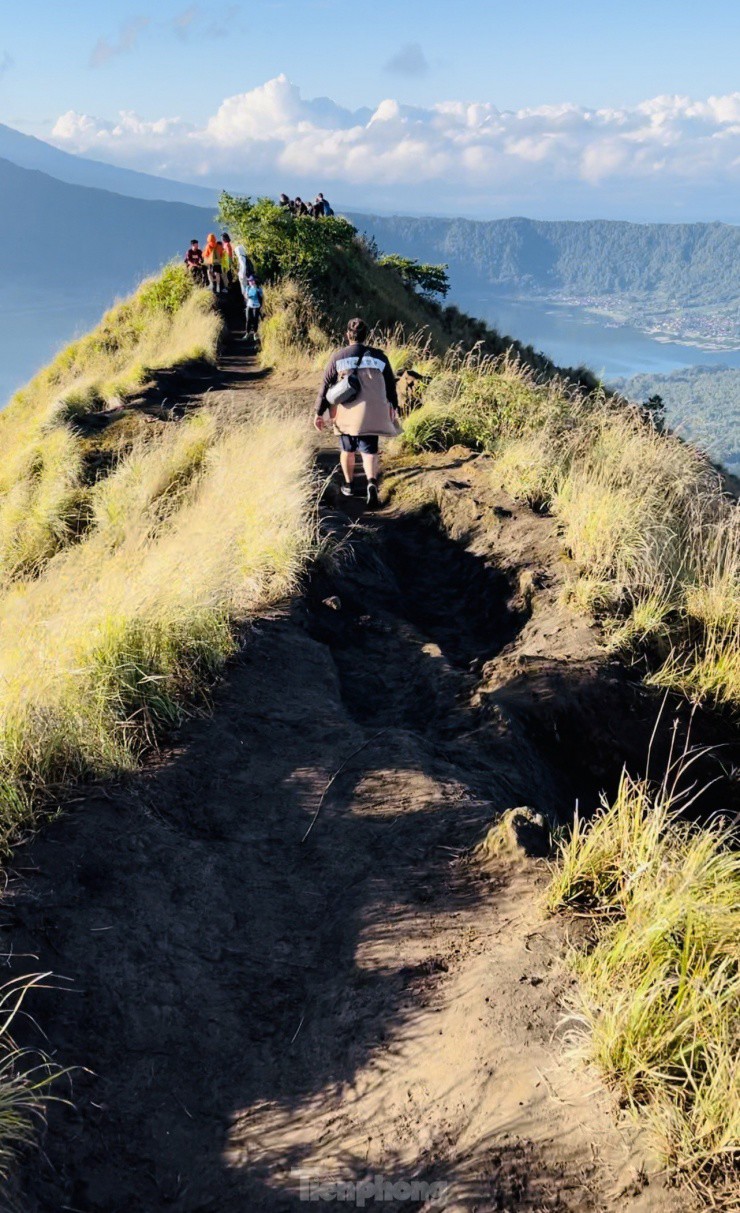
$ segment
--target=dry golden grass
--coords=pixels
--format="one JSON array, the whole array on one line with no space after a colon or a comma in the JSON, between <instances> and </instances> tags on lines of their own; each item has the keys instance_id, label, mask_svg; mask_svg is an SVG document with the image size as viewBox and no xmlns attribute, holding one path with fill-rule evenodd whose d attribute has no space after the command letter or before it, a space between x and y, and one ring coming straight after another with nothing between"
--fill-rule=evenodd
<instances>
[{"instance_id":1,"label":"dry golden grass","mask_svg":"<svg viewBox=\"0 0 740 1213\"><path fill-rule=\"evenodd\" d=\"M226 415L196 419L138 449L93 495L94 521L83 541L58 554L36 580L14 585L0 601L0 781L13 795L31 797L46 786L90 775L102 775L132 766L143 748L154 743L158 729L181 718L187 702L212 676L235 647L234 622L265 608L293 588L310 543L309 442L306 426L292 420L240 420Z\"/></svg>"},{"instance_id":2,"label":"dry golden grass","mask_svg":"<svg viewBox=\"0 0 740 1213\"><path fill-rule=\"evenodd\" d=\"M288 278L271 286L266 294L264 319L260 328L261 346L261 360L263 365L298 375L320 372L331 353L332 342L323 325L322 319L304 285L298 281Z\"/></svg>"},{"instance_id":3,"label":"dry golden grass","mask_svg":"<svg viewBox=\"0 0 740 1213\"><path fill-rule=\"evenodd\" d=\"M740 705L740 515L737 505L724 494L720 476L698 452L675 436L658 432L636 410L597 394L584 396L562 381L539 382L531 372L511 358L496 361L474 355L449 357L424 393L424 404L407 419L403 445L410 450L443 450L459 441L495 455L495 476L515 496L538 508L549 507L558 519L574 576L569 599L586 610L614 618L613 640L616 645L643 644L656 639L673 650L654 676L656 682L712 702Z\"/></svg>"},{"instance_id":4,"label":"dry golden grass","mask_svg":"<svg viewBox=\"0 0 740 1213\"><path fill-rule=\"evenodd\" d=\"M740 908L740 857L722 824L693 827L681 818L688 800L676 791L681 779L681 763L658 788L623 777L615 804L604 807L588 825L578 818L570 836L562 845L548 894L551 910L578 908L591 914L596 942L573 954L580 987L575 1008L586 1031L585 1051L652 1130L666 1162L703 1193L715 1208L737 1209L740 1198Z\"/></svg>"},{"instance_id":5,"label":"dry golden grass","mask_svg":"<svg viewBox=\"0 0 740 1213\"><path fill-rule=\"evenodd\" d=\"M202 359L214 362L222 324L207 292L194 290L183 269L171 267L158 279L148 280L132 298L110 310L95 330L60 353L53 362L14 397L0 416L0 436L4 454L0 475L0 585L19 577L36 575L50 557L76 538L87 523L89 505L83 444L73 428L74 419L135 393L157 369Z\"/></svg>"}]
</instances>

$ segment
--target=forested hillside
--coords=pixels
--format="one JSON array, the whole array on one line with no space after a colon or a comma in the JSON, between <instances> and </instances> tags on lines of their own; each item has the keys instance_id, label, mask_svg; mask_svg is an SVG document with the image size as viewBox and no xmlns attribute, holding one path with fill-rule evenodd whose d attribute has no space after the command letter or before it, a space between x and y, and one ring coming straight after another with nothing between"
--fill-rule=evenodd
<instances>
[{"instance_id":1,"label":"forested hillside","mask_svg":"<svg viewBox=\"0 0 740 1213\"><path fill-rule=\"evenodd\" d=\"M632 296L657 296L686 306L727 302L739 298L740 228L724 224L639 224L612 221L550 222L516 218L480 222L464 219L382 217L356 214L350 217L360 230L372 234L380 247L425 260L448 262L459 285L485 285L596 296L622 293Z\"/></svg>"},{"instance_id":2,"label":"forested hillside","mask_svg":"<svg viewBox=\"0 0 740 1213\"><path fill-rule=\"evenodd\" d=\"M633 400L644 400L656 394L660 395L665 403L668 422L676 430L709 451L710 455L734 472L740 471L740 368L694 366L666 375L641 374L614 382L613 386Z\"/></svg>"}]
</instances>

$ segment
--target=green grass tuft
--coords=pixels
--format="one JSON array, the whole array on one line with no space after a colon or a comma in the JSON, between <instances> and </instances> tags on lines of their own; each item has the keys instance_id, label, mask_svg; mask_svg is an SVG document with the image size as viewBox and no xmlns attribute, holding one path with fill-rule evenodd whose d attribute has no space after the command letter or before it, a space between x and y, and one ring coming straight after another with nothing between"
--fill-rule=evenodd
<instances>
[{"instance_id":1,"label":"green grass tuft","mask_svg":"<svg viewBox=\"0 0 740 1213\"><path fill-rule=\"evenodd\" d=\"M549 891L550 910L576 910L592 915L594 942L573 953L580 986L576 1009L588 1031L586 1051L609 1081L616 1085L641 1119L650 1125L667 1163L699 1188L711 1184L713 1207L736 1208L740 1193L740 859L723 824L695 827L683 820L687 799L675 793L680 774L673 773L659 789L624 776L615 803L605 806L589 823L577 818L570 836L562 842Z\"/></svg>"}]
</instances>

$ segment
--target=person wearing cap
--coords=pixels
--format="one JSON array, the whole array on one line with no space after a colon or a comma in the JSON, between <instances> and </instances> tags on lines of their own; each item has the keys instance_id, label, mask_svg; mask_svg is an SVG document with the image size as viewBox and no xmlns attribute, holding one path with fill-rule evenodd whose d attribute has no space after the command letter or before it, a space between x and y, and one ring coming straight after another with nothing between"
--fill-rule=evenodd
<instances>
[{"instance_id":1,"label":"person wearing cap","mask_svg":"<svg viewBox=\"0 0 740 1213\"><path fill-rule=\"evenodd\" d=\"M203 251L200 247L198 240L194 238L190 242L190 246L185 255L184 262L194 281L199 285L206 285L206 272L204 264Z\"/></svg>"},{"instance_id":2,"label":"person wearing cap","mask_svg":"<svg viewBox=\"0 0 740 1213\"><path fill-rule=\"evenodd\" d=\"M255 341L258 340L259 328L264 297L263 291L253 274L247 278L247 288L245 296L246 308L246 328L245 339L249 339L253 334Z\"/></svg>"},{"instance_id":3,"label":"person wearing cap","mask_svg":"<svg viewBox=\"0 0 740 1213\"><path fill-rule=\"evenodd\" d=\"M368 327L364 320L358 317L350 320L347 331L347 345L333 354L326 368L323 381L316 400L313 424L321 432L325 427L328 413L339 436L342 483L340 490L344 497L352 497L356 455L360 454L367 482L366 501L369 508L378 507L379 435L392 435L398 432L398 400L396 379L387 355L380 349L367 345ZM334 386L351 376L356 377L360 389L352 400L333 407L328 396Z\"/></svg>"}]
</instances>

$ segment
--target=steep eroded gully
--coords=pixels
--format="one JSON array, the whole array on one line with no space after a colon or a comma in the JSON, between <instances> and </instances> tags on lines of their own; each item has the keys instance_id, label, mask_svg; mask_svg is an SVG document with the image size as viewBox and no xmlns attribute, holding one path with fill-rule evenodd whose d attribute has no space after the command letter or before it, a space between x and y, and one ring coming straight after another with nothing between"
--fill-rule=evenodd
<instances>
[{"instance_id":1,"label":"steep eroded gully","mask_svg":"<svg viewBox=\"0 0 740 1213\"><path fill-rule=\"evenodd\" d=\"M71 1103L53 1105L41 1157L31 1157L7 1201L27 1213L244 1212L303 1208L308 1175L353 1181L370 1176L446 1184L446 1210L663 1210L669 1199L656 1178L646 1189L640 1177L652 1163L642 1143L616 1128L610 1100L561 1050L558 1029L567 977L560 924L544 921L538 903L543 871L529 861L489 862L474 847L504 809L527 803L554 817L616 771L629 740L606 719L593 726L595 703L625 710L638 692L604 663L591 628L559 606L557 547L550 523L498 500L499 531L476 532L476 514L493 508L485 465L461 458L451 489L444 461L419 466L443 508L390 509L351 531L339 512L326 519L344 544L335 560L318 568L303 599L257 624L215 695L213 717L191 722L156 763L121 787L94 788L20 852L2 916L10 972L51 969L65 979L37 996L32 1009L60 1063L82 1067L71 1078ZM382 1208L420 1207L419 1192L398 1187Z\"/></svg>"}]
</instances>

